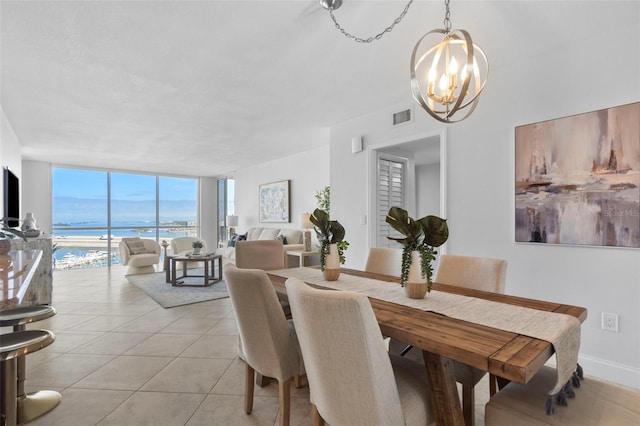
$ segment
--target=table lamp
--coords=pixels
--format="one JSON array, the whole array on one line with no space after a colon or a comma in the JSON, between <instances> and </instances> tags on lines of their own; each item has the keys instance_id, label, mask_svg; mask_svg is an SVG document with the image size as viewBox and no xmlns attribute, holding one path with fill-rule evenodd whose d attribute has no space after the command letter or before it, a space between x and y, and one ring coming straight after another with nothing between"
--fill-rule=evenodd
<instances>
[{"instance_id":1,"label":"table lamp","mask_svg":"<svg viewBox=\"0 0 640 426\"><path fill-rule=\"evenodd\" d=\"M311 233L310 229L314 227L314 226L310 219L311 215L310 213L305 213L300 215L300 222L303 229L304 227L304 251L311 251Z\"/></svg>"},{"instance_id":2,"label":"table lamp","mask_svg":"<svg viewBox=\"0 0 640 426\"><path fill-rule=\"evenodd\" d=\"M238 226L238 216L236 215L228 215L226 218L226 224L228 228L229 226L229 238L230 240L232 235L235 231L235 227Z\"/></svg>"}]
</instances>

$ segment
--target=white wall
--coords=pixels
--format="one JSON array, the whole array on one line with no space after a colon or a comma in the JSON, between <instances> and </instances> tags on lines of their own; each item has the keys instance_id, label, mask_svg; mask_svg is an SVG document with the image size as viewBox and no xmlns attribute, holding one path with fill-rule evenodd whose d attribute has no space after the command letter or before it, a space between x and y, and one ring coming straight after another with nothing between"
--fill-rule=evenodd
<instances>
[{"instance_id":1,"label":"white wall","mask_svg":"<svg viewBox=\"0 0 640 426\"><path fill-rule=\"evenodd\" d=\"M328 145L304 153L286 156L281 159L238 171L233 174L235 181L235 198L236 202L235 211L239 218L238 232L243 233L250 227L255 226L302 229L299 220L299 216L304 213L313 211L316 207L315 193L329 183L329 149ZM275 182L282 180L290 180L290 223L258 223L258 188L260 184Z\"/></svg>"},{"instance_id":2,"label":"white wall","mask_svg":"<svg viewBox=\"0 0 640 426\"><path fill-rule=\"evenodd\" d=\"M422 165L416 167L416 217L423 217L427 215L433 215L440 216L440 167L438 163L434 164Z\"/></svg>"},{"instance_id":3,"label":"white wall","mask_svg":"<svg viewBox=\"0 0 640 426\"><path fill-rule=\"evenodd\" d=\"M638 2L581 2L572 15L563 16L563 25L553 46L537 46L535 39L522 37L517 31L504 35L516 39L517 51L492 52L489 46L484 46L490 61L492 75L476 110L466 121L447 126L447 218L451 233L447 248L448 253L504 258L508 260L507 293L583 306L588 309L589 316L583 325L580 361L587 373L631 386L640 388L640 249L626 249L520 244L514 242L514 128L519 125L635 102L640 99L640 15ZM367 212L368 176L366 155L352 155L350 149L351 136L364 135L367 148L389 141L411 139L413 135L438 132L443 127L416 106L415 121L392 129L390 125L390 114L412 105L407 83L407 99L405 103L334 126L330 132L332 215L346 227L350 244L346 267L363 268L369 244L367 226L360 224L359 217ZM610 312L619 314L619 334L600 330L601 312ZM615 20L618 28L592 34L592 29L607 20ZM548 11L548 3L540 1L540 12ZM517 22L510 22L517 29Z\"/></svg>"},{"instance_id":4,"label":"white wall","mask_svg":"<svg viewBox=\"0 0 640 426\"><path fill-rule=\"evenodd\" d=\"M27 212L31 212L36 218L38 229L46 233L51 234L52 230L52 196L51 167L50 163L31 161L22 161L23 176L22 183L22 217L25 217Z\"/></svg>"},{"instance_id":5,"label":"white wall","mask_svg":"<svg viewBox=\"0 0 640 426\"><path fill-rule=\"evenodd\" d=\"M21 145L14 131L5 114L4 109L0 108L1 113L0 130L0 168L8 167L20 180L20 187L23 188L22 175L21 150ZM4 216L4 173L0 173L0 217ZM20 210L21 218L24 218L24 210L22 206L22 195L21 197L21 205Z\"/></svg>"}]
</instances>

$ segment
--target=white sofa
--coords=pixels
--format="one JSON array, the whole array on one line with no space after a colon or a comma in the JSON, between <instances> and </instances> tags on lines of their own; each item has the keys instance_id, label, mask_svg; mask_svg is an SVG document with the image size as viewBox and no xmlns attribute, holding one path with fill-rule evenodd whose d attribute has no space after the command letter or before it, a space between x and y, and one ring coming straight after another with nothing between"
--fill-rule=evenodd
<instances>
[{"instance_id":1,"label":"white sofa","mask_svg":"<svg viewBox=\"0 0 640 426\"><path fill-rule=\"evenodd\" d=\"M303 238L303 231L298 229L262 228L264 227L251 227L246 231L247 241L264 240L276 240L281 235L285 236L288 243L284 245L284 264L286 268L288 264L287 251L304 249ZM235 247L225 247L216 249L216 254L222 255L222 262L227 263L229 262L235 264Z\"/></svg>"}]
</instances>

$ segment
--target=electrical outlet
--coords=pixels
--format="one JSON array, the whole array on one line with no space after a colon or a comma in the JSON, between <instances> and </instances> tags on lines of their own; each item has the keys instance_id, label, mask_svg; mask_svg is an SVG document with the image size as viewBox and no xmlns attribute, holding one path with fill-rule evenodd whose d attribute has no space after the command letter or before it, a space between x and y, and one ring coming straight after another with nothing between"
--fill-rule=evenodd
<instances>
[{"instance_id":1,"label":"electrical outlet","mask_svg":"<svg viewBox=\"0 0 640 426\"><path fill-rule=\"evenodd\" d=\"M608 313L602 312L602 321L601 326L602 330L610 331L614 332L618 332L618 315L613 313Z\"/></svg>"}]
</instances>

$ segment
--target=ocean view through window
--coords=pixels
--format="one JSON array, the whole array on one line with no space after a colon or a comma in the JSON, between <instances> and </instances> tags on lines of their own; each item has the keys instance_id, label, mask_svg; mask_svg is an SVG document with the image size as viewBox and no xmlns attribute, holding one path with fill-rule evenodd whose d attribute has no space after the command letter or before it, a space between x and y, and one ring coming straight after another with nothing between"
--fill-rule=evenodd
<instances>
[{"instance_id":1,"label":"ocean view through window","mask_svg":"<svg viewBox=\"0 0 640 426\"><path fill-rule=\"evenodd\" d=\"M199 231L198 210L198 179L167 176L54 167L52 171L52 198L53 235L55 247L54 256L54 268L59 269L68 269L107 266L120 263L118 244L124 237L138 237L170 242L172 238L184 236L197 236Z\"/></svg>"}]
</instances>

